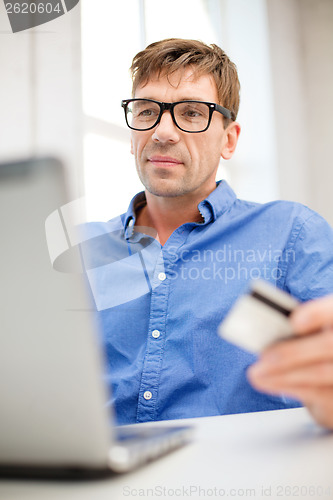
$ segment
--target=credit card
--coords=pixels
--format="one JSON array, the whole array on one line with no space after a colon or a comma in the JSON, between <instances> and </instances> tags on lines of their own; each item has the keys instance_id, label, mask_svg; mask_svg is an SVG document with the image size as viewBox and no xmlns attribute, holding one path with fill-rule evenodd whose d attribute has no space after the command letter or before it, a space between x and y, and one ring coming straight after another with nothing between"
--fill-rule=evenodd
<instances>
[{"instance_id":1,"label":"credit card","mask_svg":"<svg viewBox=\"0 0 333 500\"><path fill-rule=\"evenodd\" d=\"M224 339L250 352L259 353L270 344L279 340L289 338L293 333L289 319L290 314L300 302L286 292L274 287L271 283L261 280L252 281L248 292L238 298L224 320L219 326L218 331L219 335Z\"/></svg>"}]
</instances>

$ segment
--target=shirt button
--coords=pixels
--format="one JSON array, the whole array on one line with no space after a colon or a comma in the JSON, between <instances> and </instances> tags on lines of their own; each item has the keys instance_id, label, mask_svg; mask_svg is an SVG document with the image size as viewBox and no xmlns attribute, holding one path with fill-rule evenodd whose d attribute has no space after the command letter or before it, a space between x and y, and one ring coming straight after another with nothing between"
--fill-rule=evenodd
<instances>
[{"instance_id":1,"label":"shirt button","mask_svg":"<svg viewBox=\"0 0 333 500\"><path fill-rule=\"evenodd\" d=\"M132 227L134 224L134 219L130 219L129 223L128 224L129 227Z\"/></svg>"},{"instance_id":2,"label":"shirt button","mask_svg":"<svg viewBox=\"0 0 333 500\"><path fill-rule=\"evenodd\" d=\"M152 335L155 339L159 338L160 334L159 330L154 330L152 331Z\"/></svg>"},{"instance_id":3,"label":"shirt button","mask_svg":"<svg viewBox=\"0 0 333 500\"><path fill-rule=\"evenodd\" d=\"M149 391L145 391L143 397L144 395L144 399L149 400L152 398L152 393Z\"/></svg>"},{"instance_id":4,"label":"shirt button","mask_svg":"<svg viewBox=\"0 0 333 500\"><path fill-rule=\"evenodd\" d=\"M163 272L162 272L158 274L158 278L160 281L164 281L166 278L166 274Z\"/></svg>"}]
</instances>

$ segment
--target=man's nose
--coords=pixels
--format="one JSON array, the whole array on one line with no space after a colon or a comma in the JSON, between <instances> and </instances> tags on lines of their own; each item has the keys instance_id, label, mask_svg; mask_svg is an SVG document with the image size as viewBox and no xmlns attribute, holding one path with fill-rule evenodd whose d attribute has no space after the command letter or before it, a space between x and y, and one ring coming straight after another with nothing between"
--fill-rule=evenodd
<instances>
[{"instance_id":1,"label":"man's nose","mask_svg":"<svg viewBox=\"0 0 333 500\"><path fill-rule=\"evenodd\" d=\"M173 121L170 111L164 111L162 115L161 120L155 128L152 138L155 142L160 142L165 143L169 142L174 143L178 142L180 138L179 132L180 132Z\"/></svg>"}]
</instances>

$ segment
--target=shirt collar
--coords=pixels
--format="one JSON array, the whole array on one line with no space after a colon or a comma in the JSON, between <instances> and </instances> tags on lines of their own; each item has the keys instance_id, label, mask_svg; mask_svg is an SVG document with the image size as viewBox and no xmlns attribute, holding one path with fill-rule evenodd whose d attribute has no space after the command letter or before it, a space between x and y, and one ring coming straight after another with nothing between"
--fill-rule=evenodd
<instances>
[{"instance_id":1,"label":"shirt collar","mask_svg":"<svg viewBox=\"0 0 333 500\"><path fill-rule=\"evenodd\" d=\"M225 180L217 181L217 186L215 190L209 194L209 195L206 199L199 203L198 208L203 218L205 223L213 222L221 215L229 209L236 199L236 195L235 193Z\"/></svg>"},{"instance_id":2,"label":"shirt collar","mask_svg":"<svg viewBox=\"0 0 333 500\"><path fill-rule=\"evenodd\" d=\"M207 198L198 204L198 208L204 220L203 225L214 221L227 210L236 201L236 195L235 193L225 180L217 181L217 187ZM133 197L131 201L128 209L125 215L124 225L125 237L127 239L131 237L133 233L133 228L135 224L137 210L146 204L146 200L145 193L142 191Z\"/></svg>"},{"instance_id":3,"label":"shirt collar","mask_svg":"<svg viewBox=\"0 0 333 500\"><path fill-rule=\"evenodd\" d=\"M136 213L138 209L146 205L146 199L144 191L142 191L135 195L132 199L130 203L127 211L125 215L124 226L124 231L126 240L132 236L135 223L136 219Z\"/></svg>"}]
</instances>

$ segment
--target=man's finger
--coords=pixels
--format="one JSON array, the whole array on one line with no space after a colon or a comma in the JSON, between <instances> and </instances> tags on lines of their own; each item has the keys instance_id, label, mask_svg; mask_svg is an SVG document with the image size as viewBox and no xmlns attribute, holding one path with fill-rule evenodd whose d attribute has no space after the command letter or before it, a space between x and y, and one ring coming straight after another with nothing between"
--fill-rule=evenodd
<instances>
[{"instance_id":1,"label":"man's finger","mask_svg":"<svg viewBox=\"0 0 333 500\"><path fill-rule=\"evenodd\" d=\"M329 295L319 299L309 301L298 306L291 315L290 318L292 325L294 331L299 334L304 334L316 332L327 326L333 326L333 295Z\"/></svg>"},{"instance_id":2,"label":"man's finger","mask_svg":"<svg viewBox=\"0 0 333 500\"><path fill-rule=\"evenodd\" d=\"M257 386L266 391L283 392L287 391L294 387L313 387L311 388L331 387L333 392L333 362L324 362L283 372L271 375L265 375L254 365L249 370L249 377Z\"/></svg>"},{"instance_id":3,"label":"man's finger","mask_svg":"<svg viewBox=\"0 0 333 500\"><path fill-rule=\"evenodd\" d=\"M282 341L268 347L261 355L261 356L254 366L257 366L265 376L276 374L288 370L293 370L300 367L325 362L331 362L333 365L333 328L322 332L304 337L289 339Z\"/></svg>"}]
</instances>

